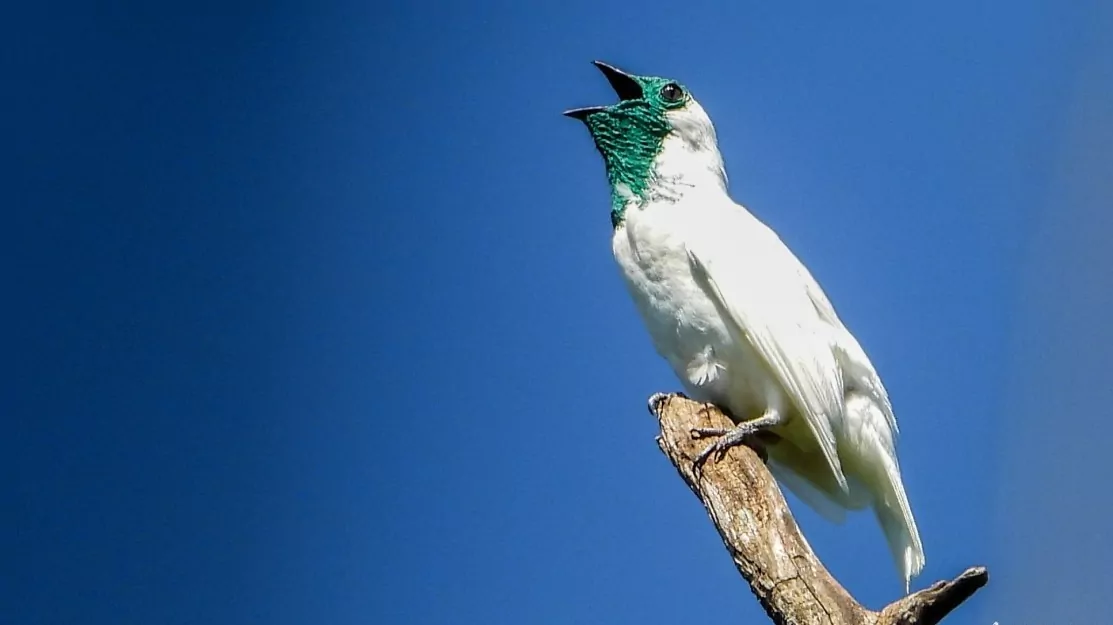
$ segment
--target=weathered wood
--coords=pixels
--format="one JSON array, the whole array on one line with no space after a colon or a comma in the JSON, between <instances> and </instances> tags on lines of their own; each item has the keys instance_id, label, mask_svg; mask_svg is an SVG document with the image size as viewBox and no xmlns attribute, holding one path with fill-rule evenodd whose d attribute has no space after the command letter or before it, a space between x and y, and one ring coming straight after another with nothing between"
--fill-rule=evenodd
<instances>
[{"instance_id":1,"label":"weathered wood","mask_svg":"<svg viewBox=\"0 0 1113 625\"><path fill-rule=\"evenodd\" d=\"M950 582L941 582L896 601L877 613L859 604L828 572L805 541L777 484L757 454L745 445L732 449L717 463L713 457L697 472L693 462L708 441L692 439L691 432L694 428L730 427L730 420L716 408L674 394L655 397L650 406L660 422L659 446L707 510L739 572L743 576L771 619L779 625L932 625L941 621L945 616L987 582L988 574L984 567L972 567Z\"/></svg>"}]
</instances>

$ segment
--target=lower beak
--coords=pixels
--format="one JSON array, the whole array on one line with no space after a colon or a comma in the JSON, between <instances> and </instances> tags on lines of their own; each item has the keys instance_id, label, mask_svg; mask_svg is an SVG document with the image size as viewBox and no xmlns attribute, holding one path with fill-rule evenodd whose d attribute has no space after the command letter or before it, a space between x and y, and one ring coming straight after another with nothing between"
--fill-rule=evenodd
<instances>
[{"instance_id":1,"label":"lower beak","mask_svg":"<svg viewBox=\"0 0 1113 625\"><path fill-rule=\"evenodd\" d=\"M604 110L606 107L597 106L592 107L585 107L567 110L562 113L563 115L583 121L587 119L587 117L594 113Z\"/></svg>"}]
</instances>

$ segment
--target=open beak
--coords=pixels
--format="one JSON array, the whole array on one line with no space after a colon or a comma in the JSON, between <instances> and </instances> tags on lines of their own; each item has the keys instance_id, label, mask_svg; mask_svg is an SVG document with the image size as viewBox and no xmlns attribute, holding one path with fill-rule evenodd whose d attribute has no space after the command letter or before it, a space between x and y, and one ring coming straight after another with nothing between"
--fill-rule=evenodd
<instances>
[{"instance_id":1,"label":"open beak","mask_svg":"<svg viewBox=\"0 0 1113 625\"><path fill-rule=\"evenodd\" d=\"M592 62L604 75L621 100L639 99L644 95L640 84L631 76L619 69L604 62L597 60ZM606 108L602 106L595 106L568 110L562 113L566 116L578 119L584 120L590 115Z\"/></svg>"}]
</instances>

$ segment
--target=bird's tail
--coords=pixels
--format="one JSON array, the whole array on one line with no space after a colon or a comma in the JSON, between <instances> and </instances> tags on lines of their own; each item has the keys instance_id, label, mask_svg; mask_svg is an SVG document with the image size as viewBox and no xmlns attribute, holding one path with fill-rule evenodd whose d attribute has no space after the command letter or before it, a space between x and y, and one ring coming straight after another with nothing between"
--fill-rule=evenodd
<instances>
[{"instance_id":1,"label":"bird's tail","mask_svg":"<svg viewBox=\"0 0 1113 625\"><path fill-rule=\"evenodd\" d=\"M905 585L905 592L909 592L910 580L921 572L925 563L923 547L898 473L894 471L893 478L888 483L884 499L875 502L874 510L883 531L896 565Z\"/></svg>"},{"instance_id":2,"label":"bird's tail","mask_svg":"<svg viewBox=\"0 0 1113 625\"><path fill-rule=\"evenodd\" d=\"M867 467L874 497L873 508L889 547L896 566L905 584L905 593L909 590L910 580L921 572L925 563L924 550L902 481L899 465L896 456L892 433L875 405L863 396L847 402L848 410L861 410L877 414L862 415L867 426L862 429L864 445L873 449L864 450Z\"/></svg>"}]
</instances>

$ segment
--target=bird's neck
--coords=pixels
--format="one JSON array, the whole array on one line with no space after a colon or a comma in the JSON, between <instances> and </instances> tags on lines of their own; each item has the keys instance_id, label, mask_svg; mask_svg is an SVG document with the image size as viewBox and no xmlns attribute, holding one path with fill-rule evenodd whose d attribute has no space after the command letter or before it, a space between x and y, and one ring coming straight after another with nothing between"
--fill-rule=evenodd
<instances>
[{"instance_id":1,"label":"bird's neck","mask_svg":"<svg viewBox=\"0 0 1113 625\"><path fill-rule=\"evenodd\" d=\"M616 227L624 220L627 209L655 202L678 202L686 196L710 193L727 193L727 179L722 158L716 145L693 145L674 135L665 138L660 149L641 178L633 181L611 175L612 209L611 214L612 226Z\"/></svg>"}]
</instances>

